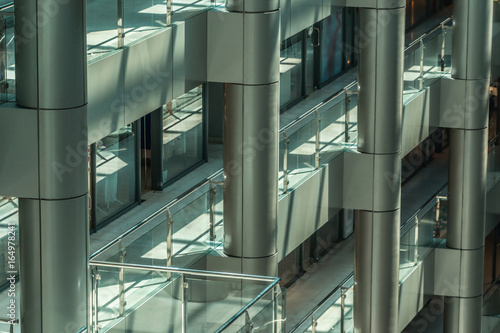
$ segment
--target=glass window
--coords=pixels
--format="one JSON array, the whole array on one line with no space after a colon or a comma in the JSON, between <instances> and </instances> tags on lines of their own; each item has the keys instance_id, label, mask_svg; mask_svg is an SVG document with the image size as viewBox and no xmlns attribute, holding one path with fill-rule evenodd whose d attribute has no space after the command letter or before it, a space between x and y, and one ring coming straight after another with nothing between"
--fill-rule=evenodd
<instances>
[{"instance_id":1,"label":"glass window","mask_svg":"<svg viewBox=\"0 0 500 333\"><path fill-rule=\"evenodd\" d=\"M162 173L163 183L165 184L191 167L202 161L204 157L203 150L204 141L203 136L203 109L202 86L199 86L169 103L163 113L162 158Z\"/></svg>"},{"instance_id":2,"label":"glass window","mask_svg":"<svg viewBox=\"0 0 500 333\"><path fill-rule=\"evenodd\" d=\"M282 107L291 102L296 100L302 96L302 32L282 42L280 53L280 106Z\"/></svg>"},{"instance_id":3,"label":"glass window","mask_svg":"<svg viewBox=\"0 0 500 333\"><path fill-rule=\"evenodd\" d=\"M96 207L95 211L97 224L98 224L132 204L136 202L136 137L131 125L129 125L98 141L96 145L96 186L95 201Z\"/></svg>"},{"instance_id":4,"label":"glass window","mask_svg":"<svg viewBox=\"0 0 500 333\"><path fill-rule=\"evenodd\" d=\"M321 36L321 82L322 84L341 72L343 68L343 56L342 52L343 38L343 26L342 9L332 11L332 15L322 21Z\"/></svg>"}]
</instances>

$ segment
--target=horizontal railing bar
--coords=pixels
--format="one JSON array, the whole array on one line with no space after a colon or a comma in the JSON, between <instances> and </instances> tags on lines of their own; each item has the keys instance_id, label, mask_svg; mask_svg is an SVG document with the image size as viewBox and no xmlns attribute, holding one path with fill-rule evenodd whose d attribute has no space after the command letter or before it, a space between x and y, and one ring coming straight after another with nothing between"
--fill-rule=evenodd
<instances>
[{"instance_id":1,"label":"horizontal railing bar","mask_svg":"<svg viewBox=\"0 0 500 333\"><path fill-rule=\"evenodd\" d=\"M428 36L440 29L443 25L447 24L449 21L453 19L453 16L451 16L446 19L434 27L434 28L420 36L416 39L406 46L404 50L405 52L417 44L423 39Z\"/></svg>"},{"instance_id":2,"label":"horizontal railing bar","mask_svg":"<svg viewBox=\"0 0 500 333\"><path fill-rule=\"evenodd\" d=\"M120 263L116 263L99 261L91 261L90 266L100 267L119 268L146 271L151 271L169 273L175 273L196 276L209 277L222 278L246 280L268 282L279 282L279 278L255 275L210 271L202 271L190 269L173 267L165 267L161 266Z\"/></svg>"}]
</instances>

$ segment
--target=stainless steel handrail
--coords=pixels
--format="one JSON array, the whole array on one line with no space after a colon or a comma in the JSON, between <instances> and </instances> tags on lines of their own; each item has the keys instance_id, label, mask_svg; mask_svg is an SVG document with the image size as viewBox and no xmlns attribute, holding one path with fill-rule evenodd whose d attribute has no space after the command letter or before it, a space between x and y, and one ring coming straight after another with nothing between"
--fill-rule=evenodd
<instances>
[{"instance_id":1,"label":"stainless steel handrail","mask_svg":"<svg viewBox=\"0 0 500 333\"><path fill-rule=\"evenodd\" d=\"M405 52L417 44L422 40L428 36L432 34L440 29L445 25L450 22L453 18L453 16L451 16L449 17L437 25L429 31L420 36L406 46L404 50Z\"/></svg>"},{"instance_id":2,"label":"stainless steel handrail","mask_svg":"<svg viewBox=\"0 0 500 333\"><path fill-rule=\"evenodd\" d=\"M210 271L203 271L191 269L172 267L166 267L162 266L134 264L105 262L101 261L91 261L90 266L122 269L140 270L140 271L172 273L206 277L223 278L255 281L270 282L274 285L280 281L280 278L256 275Z\"/></svg>"}]
</instances>

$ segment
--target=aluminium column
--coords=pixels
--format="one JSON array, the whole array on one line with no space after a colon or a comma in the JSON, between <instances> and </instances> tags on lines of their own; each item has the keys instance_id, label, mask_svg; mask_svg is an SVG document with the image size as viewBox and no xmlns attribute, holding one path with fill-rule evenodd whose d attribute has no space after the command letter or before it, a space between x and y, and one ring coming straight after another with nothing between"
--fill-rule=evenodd
<instances>
[{"instance_id":1,"label":"aluminium column","mask_svg":"<svg viewBox=\"0 0 500 333\"><path fill-rule=\"evenodd\" d=\"M228 83L225 87L224 144L224 169L225 179L224 202L224 252L229 256L241 258L241 272L277 276L277 230L278 176L279 90L279 70L280 20L278 0L226 0L226 9L230 12L242 13L243 27L243 84Z\"/></svg>"},{"instance_id":2,"label":"aluminium column","mask_svg":"<svg viewBox=\"0 0 500 333\"><path fill-rule=\"evenodd\" d=\"M398 332L399 251L400 235L400 206L401 130L403 79L404 38L405 26L405 1L378 1L378 8L360 8L359 13L360 17L358 78L359 84L358 123L358 152L366 155L373 168L372 199L372 210L359 210L355 234L354 311L354 330L358 333L378 332L391 333Z\"/></svg>"},{"instance_id":3,"label":"aluminium column","mask_svg":"<svg viewBox=\"0 0 500 333\"><path fill-rule=\"evenodd\" d=\"M88 219L87 126L86 65L86 2L81 0L15 0L16 76L17 103L19 107L35 110L38 120L38 128L33 128L38 134L38 167L33 171L38 173L38 196L30 198L20 198L19 205L21 308L21 328L23 332L57 333L62 332L77 332L87 327L88 315L87 291L88 283Z\"/></svg>"},{"instance_id":4,"label":"aluminium column","mask_svg":"<svg viewBox=\"0 0 500 333\"><path fill-rule=\"evenodd\" d=\"M488 106L488 90L490 79L492 28L492 1L455 0L454 5L454 15L452 57L452 77L457 85L465 85L466 93L460 125L450 129L449 188L449 203L447 239L446 244L448 248L460 251L460 275L457 279L459 284L459 297L447 296L445 300L444 333L481 332L483 277L486 178Z\"/></svg>"}]
</instances>

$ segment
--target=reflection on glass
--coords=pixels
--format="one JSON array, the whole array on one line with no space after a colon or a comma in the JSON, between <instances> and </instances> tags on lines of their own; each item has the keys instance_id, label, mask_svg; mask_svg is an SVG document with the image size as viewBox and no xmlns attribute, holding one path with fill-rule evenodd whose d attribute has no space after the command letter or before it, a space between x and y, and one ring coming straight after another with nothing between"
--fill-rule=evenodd
<instances>
[{"instance_id":1,"label":"reflection on glass","mask_svg":"<svg viewBox=\"0 0 500 333\"><path fill-rule=\"evenodd\" d=\"M135 168L135 141L136 137L132 130L132 126L127 126L102 139L97 142L96 161L96 220L98 224L112 215L135 202L136 185Z\"/></svg>"},{"instance_id":2,"label":"reflection on glass","mask_svg":"<svg viewBox=\"0 0 500 333\"><path fill-rule=\"evenodd\" d=\"M342 71L343 58L342 49L343 28L342 9L340 9L333 12L331 16L322 21L321 46L321 83L324 83Z\"/></svg>"},{"instance_id":3,"label":"reflection on glass","mask_svg":"<svg viewBox=\"0 0 500 333\"><path fill-rule=\"evenodd\" d=\"M202 87L199 86L169 103L163 114L163 137L162 148L163 164L163 183L165 184L172 179L196 164L202 161L203 157L203 110Z\"/></svg>"},{"instance_id":4,"label":"reflection on glass","mask_svg":"<svg viewBox=\"0 0 500 333\"><path fill-rule=\"evenodd\" d=\"M283 42L281 46L280 57L280 105L281 107L289 103L294 101L302 96L302 33L299 33Z\"/></svg>"},{"instance_id":5,"label":"reflection on glass","mask_svg":"<svg viewBox=\"0 0 500 333\"><path fill-rule=\"evenodd\" d=\"M14 18L13 13L8 12L14 9L10 7L0 12L0 103L13 100L15 99L15 55L14 24Z\"/></svg>"}]
</instances>

